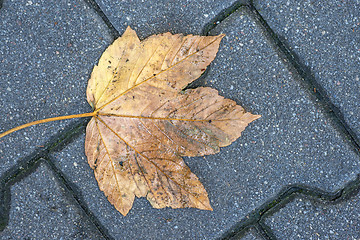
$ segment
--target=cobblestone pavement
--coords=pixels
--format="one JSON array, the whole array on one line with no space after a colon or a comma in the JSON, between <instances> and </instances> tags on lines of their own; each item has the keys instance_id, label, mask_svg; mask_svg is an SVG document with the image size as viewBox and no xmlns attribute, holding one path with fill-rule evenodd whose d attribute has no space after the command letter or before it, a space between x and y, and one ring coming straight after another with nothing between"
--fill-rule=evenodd
<instances>
[{"instance_id":1,"label":"cobblestone pavement","mask_svg":"<svg viewBox=\"0 0 360 240\"><path fill-rule=\"evenodd\" d=\"M234 100L248 110L263 117L250 125L239 139L216 155L184 159L208 191L213 211L204 211L196 209L153 209L145 199L136 199L132 210L125 218L109 203L99 188L84 154L85 127L89 119L78 119L44 124L22 130L0 139L0 239L340 239L360 239L360 7L360 1L307 1L284 0L274 1L194 0L122 1L100 0L0 0L0 132L33 120L92 111L86 102L85 91L90 73L104 49L130 25L143 39L152 34L164 32L210 35L225 33L217 57L206 72L196 84L217 88L221 95Z\"/></svg>"}]
</instances>

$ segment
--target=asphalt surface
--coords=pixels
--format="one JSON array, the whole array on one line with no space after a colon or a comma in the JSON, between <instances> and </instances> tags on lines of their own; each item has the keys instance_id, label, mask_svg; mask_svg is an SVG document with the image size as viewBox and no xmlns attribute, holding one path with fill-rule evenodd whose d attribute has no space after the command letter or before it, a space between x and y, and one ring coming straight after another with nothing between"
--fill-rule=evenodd
<instances>
[{"instance_id":1,"label":"asphalt surface","mask_svg":"<svg viewBox=\"0 0 360 240\"><path fill-rule=\"evenodd\" d=\"M194 85L215 87L221 95L234 100L247 110L263 116L249 125L239 139L216 155L184 159L190 168L206 187L214 212L195 209L153 209L145 198L135 199L134 206L126 217L117 212L100 190L84 153L85 127L89 119L76 119L39 125L22 130L0 139L0 239L328 239L360 239L360 209L359 205L360 173L360 1L328 1L324 4L311 1L208 1L132 1L86 0L40 1L0 0L0 116L0 132L31 121L45 118L92 111L86 101L85 90L92 68L106 47L130 25L142 39L153 34L165 32L208 35L227 34L221 43L217 56L206 72Z\"/></svg>"}]
</instances>

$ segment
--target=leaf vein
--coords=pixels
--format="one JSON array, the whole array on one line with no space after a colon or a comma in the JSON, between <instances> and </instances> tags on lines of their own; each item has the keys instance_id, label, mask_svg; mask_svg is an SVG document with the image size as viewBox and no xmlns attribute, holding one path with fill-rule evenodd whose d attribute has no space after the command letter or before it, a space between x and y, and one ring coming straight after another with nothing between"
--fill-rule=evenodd
<instances>
[{"instance_id":1,"label":"leaf vein","mask_svg":"<svg viewBox=\"0 0 360 240\"><path fill-rule=\"evenodd\" d=\"M141 156L145 158L146 160L152 164L158 169L168 178L171 180L182 189L190 195L192 196L205 207L207 207L208 206L201 201L198 198L188 191L176 181L169 176L161 170L159 166L152 161L150 159L143 155L138 151L131 145L125 141L126 140L120 137L117 133L106 124L102 119L98 118L102 123L120 139L127 145L131 148L137 153Z\"/></svg>"},{"instance_id":2,"label":"leaf vein","mask_svg":"<svg viewBox=\"0 0 360 240\"><path fill-rule=\"evenodd\" d=\"M152 79L162 73L176 66L187 59L201 51L215 42L222 37L217 37L219 38L215 38L215 40L211 41L206 47L205 45L202 49L198 49L200 50L195 52L194 53L187 56L183 59L177 62L176 64L172 65L166 69L163 70L159 72L159 73L152 76L147 79L144 80L144 81L137 84L123 92L116 97L111 100L99 108L94 111L98 112L105 107L125 94L138 86Z\"/></svg>"}]
</instances>

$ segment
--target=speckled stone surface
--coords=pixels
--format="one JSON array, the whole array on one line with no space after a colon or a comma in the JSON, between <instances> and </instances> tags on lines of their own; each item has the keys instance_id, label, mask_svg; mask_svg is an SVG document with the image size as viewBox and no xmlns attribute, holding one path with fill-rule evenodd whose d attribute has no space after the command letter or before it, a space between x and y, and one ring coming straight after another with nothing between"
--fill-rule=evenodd
<instances>
[{"instance_id":1,"label":"speckled stone surface","mask_svg":"<svg viewBox=\"0 0 360 240\"><path fill-rule=\"evenodd\" d=\"M8 226L0 234L0 239L79 239L103 239L101 235L82 213L78 206L72 202L70 198L66 196L63 189L56 181L53 174L45 164L41 164L36 170L26 178L12 186L11 191L11 198L9 222Z\"/></svg>"},{"instance_id":2,"label":"speckled stone surface","mask_svg":"<svg viewBox=\"0 0 360 240\"><path fill-rule=\"evenodd\" d=\"M263 239L262 237L258 236L258 233L257 235L254 229L250 229L250 230L246 232L246 233L241 236L238 237L242 240L259 240Z\"/></svg>"},{"instance_id":3,"label":"speckled stone surface","mask_svg":"<svg viewBox=\"0 0 360 240\"><path fill-rule=\"evenodd\" d=\"M212 34L225 33L225 38L206 78L206 85L217 88L223 96L233 99L250 111L264 116L248 126L241 138L228 147L222 149L221 153L201 158L185 158L192 171L200 178L208 192L214 212L191 209L153 209L145 199L136 199L133 208L127 216L123 217L106 199L103 193L99 191L91 169L87 165L83 150L84 141L82 137L62 151L53 155L55 164L77 185L90 209L108 230L112 237L124 239L154 237L165 239L212 239L220 237L228 229L250 211L278 192L284 185L292 183L303 183L333 191L355 176L359 168L359 160L337 133L327 122L325 117L293 78L275 52L268 44L248 11L242 9L232 15L214 29Z\"/></svg>"},{"instance_id":4,"label":"speckled stone surface","mask_svg":"<svg viewBox=\"0 0 360 240\"><path fill-rule=\"evenodd\" d=\"M111 41L106 25L102 21L82 0L70 1L61 1L56 4L47 1L5 0L0 11L0 94L1 98L0 105L0 132L25 123L45 118L92 111L86 100L85 91L88 78L94 65L102 52ZM0 174L4 173L20 159L36 149L40 149L49 138L70 123L63 121L28 128L5 137L0 140Z\"/></svg>"},{"instance_id":5,"label":"speckled stone surface","mask_svg":"<svg viewBox=\"0 0 360 240\"><path fill-rule=\"evenodd\" d=\"M310 68L315 78L326 91L331 100L341 111L346 121L360 139L360 44L360 0L346 1L329 0L327 1L304 1L288 0L272 1L266 0L264 1L255 1L260 13L275 32L280 36L293 52L297 54L306 66Z\"/></svg>"},{"instance_id":6,"label":"speckled stone surface","mask_svg":"<svg viewBox=\"0 0 360 240\"><path fill-rule=\"evenodd\" d=\"M217 56L199 84L216 88L222 96L233 99L247 110L263 116L247 127L239 139L216 155L184 159L190 168L199 178L208 192L213 211L204 211L196 209L153 209L145 198L136 199L133 207L126 217L122 216L108 201L100 190L84 153L84 131L64 147L47 155L57 170L57 174L43 164L23 179L9 187L11 191L10 212L10 222L0 234L3 239L30 237L36 239L128 239L218 239L255 209L276 195L286 184L299 183L329 191L335 191L359 174L360 165L359 156L335 129L319 106L302 87L295 73L291 72L265 37L264 33L247 8L243 7L228 16L211 31L211 35L225 33ZM22 1L6 0L0 10L0 55L0 111L1 117L0 132L23 123L43 118L92 111L86 102L85 91L89 74L103 51L112 41L111 31L91 5L92 0L61 1L56 4L43 0ZM128 25L134 28L141 38L163 32L200 34L204 26L236 1L120 1L96 0L107 18L121 34ZM319 239L317 233L332 239L357 239L359 210L357 196L337 205L321 205L304 200L295 200L267 219L266 224L273 228L274 234L280 238ZM298 14L301 8L291 6L295 4L288 0L283 6L273 9L274 3L259 7L261 14L279 11L287 17L278 24L303 24L302 18L308 19L306 30L318 27L317 21L324 25L325 37L338 32L339 38L335 38L342 50L334 50L334 56L343 50L345 58L339 58L340 69L332 79L354 77L353 88L346 87L348 83L339 79L341 90L336 90L321 81L331 78L331 66L336 65L331 57L328 63L322 59L330 56L325 45L333 46L326 41L319 51L312 50L306 56L297 48L300 57L311 66L315 76L324 87L331 90L331 99L340 106L350 126L357 126L357 112L349 112L344 105L356 110L356 70L354 66L343 62L355 61L358 52L350 52L354 38L343 30L327 28L325 10L335 1L331 1L321 6L323 17L311 21L308 17ZM19 168L19 162L32 152L39 152L47 141L58 131L73 123L73 121L49 123L26 129L0 139L0 184L4 178L4 174L10 167ZM332 15L330 21L343 21L340 26L347 26L351 18L356 22L358 17L349 10L349 16L345 10ZM252 228L244 233L242 239L261 239ZM309 44L303 41L304 46L318 44L317 31L307 31L313 38ZM291 37L298 42L305 37L295 31ZM307 6L312 4L305 0L303 5L308 14ZM293 232L282 233L284 225ZM340 9L344 9L343 3L339 3ZM0 186L0 196L4 186ZM317 231L310 231L310 226Z\"/></svg>"},{"instance_id":7,"label":"speckled stone surface","mask_svg":"<svg viewBox=\"0 0 360 240\"><path fill-rule=\"evenodd\" d=\"M360 239L360 200L359 202L360 193L358 195L351 199L335 205L329 204L324 205L320 203L304 199L298 199L292 202L268 219L265 223L273 229L275 236L279 239L356 239Z\"/></svg>"},{"instance_id":8,"label":"speckled stone surface","mask_svg":"<svg viewBox=\"0 0 360 240\"><path fill-rule=\"evenodd\" d=\"M202 31L204 26L212 20L216 15L236 2L235 0L224 0L220 1L212 0L199 0L195 1L181 0L167 0L147 1L143 0L127 1L97 0L96 1L107 16L110 21L119 32L123 32L129 24L137 32L138 36L142 39L150 35L165 32L192 34L200 34Z\"/></svg>"},{"instance_id":9,"label":"speckled stone surface","mask_svg":"<svg viewBox=\"0 0 360 240\"><path fill-rule=\"evenodd\" d=\"M301 88L293 73L289 72L277 55L262 36L262 32L249 15L245 9L241 9L229 17L211 32L212 34L225 33L226 35L215 60L206 79L209 85L218 88L221 94L235 100L248 110L262 115L262 118L250 126L240 139L231 146L231 158L224 157L222 161L227 167L241 165L239 174L243 184L250 180L249 188L258 187L259 198L286 184L295 183L302 183L328 190L334 190L342 183L354 178L359 170L359 158L328 123L320 108L310 100L310 96ZM208 156L214 160L222 157Z\"/></svg>"},{"instance_id":10,"label":"speckled stone surface","mask_svg":"<svg viewBox=\"0 0 360 240\"><path fill-rule=\"evenodd\" d=\"M89 168L84 151L84 135L78 138L74 143L68 146L62 151L52 155L54 162L64 173L69 180L75 184L77 191L81 192L85 202L93 213L106 228L113 239L214 239L219 237L233 224L242 216L238 212L239 205L236 202L232 203L230 199L226 201L226 195L222 197L217 197L214 195L225 193L216 186L212 186L208 184L214 180L215 175L209 175L206 169L217 163L208 163L207 159L197 158L186 159L192 170L200 179L204 184L210 195L210 201L215 211L206 211L195 209L153 209L145 198L135 199L133 207L126 217L122 216L107 200L104 194L100 191L94 176L93 170ZM237 186L227 186L226 191ZM225 181L222 175L218 180ZM225 170L221 166L220 170ZM233 174L228 172L230 176Z\"/></svg>"}]
</instances>

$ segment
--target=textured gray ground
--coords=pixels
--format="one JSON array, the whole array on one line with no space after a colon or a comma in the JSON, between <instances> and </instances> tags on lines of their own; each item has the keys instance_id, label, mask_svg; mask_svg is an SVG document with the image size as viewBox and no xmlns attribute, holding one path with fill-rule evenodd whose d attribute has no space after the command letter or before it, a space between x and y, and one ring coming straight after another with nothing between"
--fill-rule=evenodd
<instances>
[{"instance_id":1,"label":"textured gray ground","mask_svg":"<svg viewBox=\"0 0 360 240\"><path fill-rule=\"evenodd\" d=\"M240 239L244 240L260 240L261 238L256 235L253 231L251 231L249 232Z\"/></svg>"},{"instance_id":2,"label":"textured gray ground","mask_svg":"<svg viewBox=\"0 0 360 240\"><path fill-rule=\"evenodd\" d=\"M80 134L68 130L59 136L73 136L73 141L55 151L41 153L55 168L43 163L26 167L25 161L40 161L28 154L41 152L48 141L56 143L52 136L76 121L49 123L17 132L0 140L0 191L0 217L9 215L9 220L0 234L1 239L27 238L42 239L176 239L213 239L226 237L229 229L239 232L242 239L260 239L264 237L284 239L359 239L359 206L358 195L333 204L307 200L304 196L297 197L264 219L272 234L255 230L256 221L249 213L269 205L269 199L277 197L281 189L290 184L302 184L309 188L316 187L318 192L339 190L359 174L360 157L354 142L346 140L324 109L321 101L315 101L311 92L304 88L301 77L289 67L292 63L284 60L278 49L273 44L250 8L244 7L231 11L236 1L97 1L100 11L92 1L60 1L55 4L47 1L15 1L5 0L0 11L0 36L0 113L2 117L0 131L37 119L91 111L85 99L85 89L92 67L114 36L110 24L121 34L129 24L142 38L157 33L165 32L201 34L211 21L220 17L225 10L230 13L211 30L210 35L226 33L217 55L209 70L198 84L217 88L221 95L234 100L247 110L263 116L248 127L240 138L217 154L200 158L184 158L192 171L198 176L208 192L214 212L194 209L153 209L145 199L136 199L130 212L125 218L109 203L99 188L84 154L84 128L80 127ZM300 5L294 1L268 2L264 1L255 5L271 27L311 70L315 79L327 92L330 101L336 105L352 131L358 134L359 105L358 38L360 9L358 2L334 4L334 0L320 6L306 1ZM253 221L249 231L234 227L244 220Z\"/></svg>"},{"instance_id":3,"label":"textured gray ground","mask_svg":"<svg viewBox=\"0 0 360 240\"><path fill-rule=\"evenodd\" d=\"M229 148L231 154L223 157L230 172L232 167L238 165L240 170L232 177L243 179L242 184L248 181L248 191L247 196L254 194L254 185L263 197L277 191L285 181L287 184L299 182L329 190L333 190L356 176L360 164L358 156L347 146L335 130L329 125L320 108L311 101L307 93L302 90L294 75L290 73L274 50L270 47L259 28L246 10L241 9L225 20L211 32L212 34L225 33L226 37L207 77L208 85L216 87L223 96L233 99L250 111L258 114L262 114L262 118L250 126L240 139ZM219 156L212 156L206 157L215 159L222 158L220 153ZM229 171L219 171L225 178ZM243 184L242 189L247 189ZM252 203L254 199L250 199Z\"/></svg>"},{"instance_id":4,"label":"textured gray ground","mask_svg":"<svg viewBox=\"0 0 360 240\"><path fill-rule=\"evenodd\" d=\"M66 237L66 239L102 239L101 235L91 224L81 212L77 206L72 203L65 194L63 188L57 183L53 174L46 165L42 164L35 171L23 180L14 185L11 189L12 195L10 208L12 209L10 216L11 221L6 229L0 233L0 239L60 239Z\"/></svg>"},{"instance_id":5,"label":"textured gray ground","mask_svg":"<svg viewBox=\"0 0 360 240\"><path fill-rule=\"evenodd\" d=\"M329 0L327 1L306 1L286 0L274 1L266 0L264 1L256 1L260 12L270 26L298 56L302 59L304 64L309 67L314 77L321 85L325 90L333 103L343 112L345 119L360 138L360 44L360 0L346 1Z\"/></svg>"},{"instance_id":6,"label":"textured gray ground","mask_svg":"<svg viewBox=\"0 0 360 240\"><path fill-rule=\"evenodd\" d=\"M354 198L336 205L326 205L308 200L298 199L288 205L270 218L266 222L274 231L275 235L279 237L279 239L360 239L360 211L359 213L360 204L359 200L360 194L357 194Z\"/></svg>"},{"instance_id":7,"label":"textured gray ground","mask_svg":"<svg viewBox=\"0 0 360 240\"><path fill-rule=\"evenodd\" d=\"M1 40L0 49L0 92L1 96L0 107L1 124L0 131L2 132L18 125L44 118L92 111L87 103L84 90L87 84L87 80L94 65L102 52L111 41L107 28L100 18L82 0L70 1L60 1L56 4L47 1L5 0L0 15L0 36ZM7 170L23 157L44 145L49 138L70 122L56 122L25 129L21 132L17 132L0 140L0 157L1 161L0 174Z\"/></svg>"},{"instance_id":8,"label":"textured gray ground","mask_svg":"<svg viewBox=\"0 0 360 240\"><path fill-rule=\"evenodd\" d=\"M166 32L189 34L200 34L204 26L212 20L220 12L229 7L237 1L233 0L224 0L220 1L212 0L184 1L167 0L147 1L142 0L128 1L97 0L96 1L107 16L110 21L119 32L123 32L127 26L131 26L137 33L141 39L150 35Z\"/></svg>"}]
</instances>

